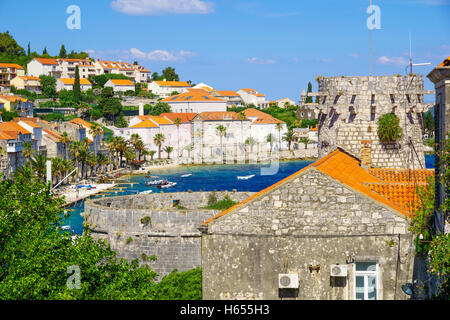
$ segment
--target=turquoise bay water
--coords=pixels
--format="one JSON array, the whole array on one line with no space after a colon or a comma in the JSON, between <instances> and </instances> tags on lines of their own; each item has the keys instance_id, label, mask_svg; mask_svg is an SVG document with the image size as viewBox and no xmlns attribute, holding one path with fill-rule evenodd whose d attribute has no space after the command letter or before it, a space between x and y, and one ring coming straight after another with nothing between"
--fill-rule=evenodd
<instances>
[{"instance_id":1,"label":"turquoise bay water","mask_svg":"<svg viewBox=\"0 0 450 320\"><path fill-rule=\"evenodd\" d=\"M277 182L309 165L312 161L288 161L284 162L280 162L276 174L270 175L261 175L261 169L270 167L268 164L250 164L187 166L176 168L171 168L154 170L150 173L172 182L177 182L177 186L167 189L163 189L165 193L173 192L200 191L231 191L235 189L238 191L244 191L257 192ZM145 181L149 180L144 176L131 176L124 178L125 182L137 183L133 185L123 185L124 188L122 192L108 191L108 196L112 196L129 195L148 190L152 190L155 194L161 191L156 187L151 187L145 186ZM68 208L71 209L70 217L63 224L70 225L76 234L82 234L83 230L82 224L84 220L80 215L84 210L84 202L82 201ZM426 168L434 168L434 155L426 155ZM236 176L247 176L254 175L256 176L249 180L238 180ZM193 175L189 177L183 178L180 176L189 173Z\"/></svg>"}]
</instances>

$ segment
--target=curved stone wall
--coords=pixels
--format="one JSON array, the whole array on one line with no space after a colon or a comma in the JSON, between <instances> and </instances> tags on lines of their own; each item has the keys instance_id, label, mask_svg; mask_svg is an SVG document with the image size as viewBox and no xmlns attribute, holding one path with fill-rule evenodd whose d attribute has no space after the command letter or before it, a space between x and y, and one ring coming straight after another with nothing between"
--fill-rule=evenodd
<instances>
[{"instance_id":1,"label":"curved stone wall","mask_svg":"<svg viewBox=\"0 0 450 320\"><path fill-rule=\"evenodd\" d=\"M208 198L212 192L187 192L183 193L159 193L144 195L137 195L99 198L86 201L83 215L88 223L94 237L98 239L106 239L119 256L128 260L139 259L141 263L149 264L159 275L159 279L174 270L183 271L190 270L201 266L201 234L198 229L202 223L220 212L216 210L206 210L201 208L207 206ZM239 202L254 194L250 192L215 192L217 199L222 201L227 195L234 201ZM146 257L156 255L157 261L146 261Z\"/></svg>"}]
</instances>

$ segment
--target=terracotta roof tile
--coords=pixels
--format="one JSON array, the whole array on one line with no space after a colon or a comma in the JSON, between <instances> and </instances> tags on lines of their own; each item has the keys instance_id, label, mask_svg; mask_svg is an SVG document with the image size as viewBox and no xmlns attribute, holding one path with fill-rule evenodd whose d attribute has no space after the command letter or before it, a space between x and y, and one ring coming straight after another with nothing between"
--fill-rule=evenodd
<instances>
[{"instance_id":1,"label":"terracotta roof tile","mask_svg":"<svg viewBox=\"0 0 450 320\"><path fill-rule=\"evenodd\" d=\"M159 126L152 121L150 120L145 120L135 125L130 127L131 128L156 128Z\"/></svg>"},{"instance_id":2,"label":"terracotta roof tile","mask_svg":"<svg viewBox=\"0 0 450 320\"><path fill-rule=\"evenodd\" d=\"M167 118L173 122L174 122L176 118L178 118L180 119L182 123L188 123L198 114L196 113L162 113L161 116Z\"/></svg>"},{"instance_id":3,"label":"terracotta roof tile","mask_svg":"<svg viewBox=\"0 0 450 320\"><path fill-rule=\"evenodd\" d=\"M188 83L183 81L153 81L160 86L175 87L190 87L192 86Z\"/></svg>"},{"instance_id":4,"label":"terracotta roof tile","mask_svg":"<svg viewBox=\"0 0 450 320\"><path fill-rule=\"evenodd\" d=\"M23 70L24 68L21 66L17 64L11 63L0 63L0 67L14 68Z\"/></svg>"}]
</instances>

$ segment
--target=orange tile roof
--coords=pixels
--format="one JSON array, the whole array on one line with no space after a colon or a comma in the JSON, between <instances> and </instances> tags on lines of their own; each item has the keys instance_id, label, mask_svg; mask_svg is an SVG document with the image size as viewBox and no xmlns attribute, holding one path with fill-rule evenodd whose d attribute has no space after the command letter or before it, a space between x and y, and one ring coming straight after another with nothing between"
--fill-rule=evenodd
<instances>
[{"instance_id":1,"label":"orange tile roof","mask_svg":"<svg viewBox=\"0 0 450 320\"><path fill-rule=\"evenodd\" d=\"M144 121L150 120L148 121L153 121L155 124L160 125L173 124L172 121L162 116L142 115L144 116L139 116L137 117Z\"/></svg>"},{"instance_id":2,"label":"orange tile roof","mask_svg":"<svg viewBox=\"0 0 450 320\"><path fill-rule=\"evenodd\" d=\"M58 79L66 85L74 85L75 79L73 78L62 78ZM88 79L84 78L80 78L80 84L83 85L91 85L91 83Z\"/></svg>"},{"instance_id":3,"label":"orange tile roof","mask_svg":"<svg viewBox=\"0 0 450 320\"><path fill-rule=\"evenodd\" d=\"M253 124L274 124L278 123L285 124L285 122L275 118L270 115L266 113L253 108L249 108L242 111L247 117L257 117L257 119L253 121L252 125Z\"/></svg>"},{"instance_id":4,"label":"orange tile roof","mask_svg":"<svg viewBox=\"0 0 450 320\"><path fill-rule=\"evenodd\" d=\"M40 82L40 78L36 77L28 76L20 76L18 77L24 80L36 80Z\"/></svg>"},{"instance_id":5,"label":"orange tile roof","mask_svg":"<svg viewBox=\"0 0 450 320\"><path fill-rule=\"evenodd\" d=\"M160 86L177 87L190 87L192 86L188 83L183 81L153 81Z\"/></svg>"},{"instance_id":6,"label":"orange tile roof","mask_svg":"<svg viewBox=\"0 0 450 320\"><path fill-rule=\"evenodd\" d=\"M19 123L14 122L10 121L12 122L4 122L0 123L0 130L4 131L13 132L19 132L22 134L31 134L31 132L30 132L18 124Z\"/></svg>"},{"instance_id":7,"label":"orange tile roof","mask_svg":"<svg viewBox=\"0 0 450 320\"><path fill-rule=\"evenodd\" d=\"M254 94L255 92L256 94L256 90L248 88L242 88L244 89L239 89L248 93Z\"/></svg>"},{"instance_id":8,"label":"orange tile roof","mask_svg":"<svg viewBox=\"0 0 450 320\"><path fill-rule=\"evenodd\" d=\"M41 128L41 126L40 126L35 122L28 120L19 120L21 121L27 125L33 128Z\"/></svg>"},{"instance_id":9,"label":"orange tile roof","mask_svg":"<svg viewBox=\"0 0 450 320\"><path fill-rule=\"evenodd\" d=\"M0 131L0 140L10 140L14 139L14 137L9 135L5 132L1 130Z\"/></svg>"},{"instance_id":10,"label":"orange tile roof","mask_svg":"<svg viewBox=\"0 0 450 320\"><path fill-rule=\"evenodd\" d=\"M175 122L175 119L179 118L180 119L182 123L188 123L198 114L196 113L162 113L161 116L167 118L173 122Z\"/></svg>"},{"instance_id":11,"label":"orange tile roof","mask_svg":"<svg viewBox=\"0 0 450 320\"><path fill-rule=\"evenodd\" d=\"M0 95L0 98L2 98L12 102L17 102L15 101L19 100L23 102L25 102L29 101L25 98L15 95Z\"/></svg>"},{"instance_id":12,"label":"orange tile roof","mask_svg":"<svg viewBox=\"0 0 450 320\"><path fill-rule=\"evenodd\" d=\"M70 119L69 123L77 124L89 129L93 127L94 125L89 122L86 121L80 118L75 118L71 120ZM103 133L103 130L102 131Z\"/></svg>"},{"instance_id":13,"label":"orange tile roof","mask_svg":"<svg viewBox=\"0 0 450 320\"><path fill-rule=\"evenodd\" d=\"M408 217L411 215L410 203L417 199L416 191L413 183L393 183L384 181L371 173L360 165L360 160L347 153L343 150L339 148L334 151L299 171L263 190L255 194L203 223L205 225L241 207L247 203L263 195L284 183L291 180L307 170L315 169L321 172L363 194L387 206ZM434 170L428 170L429 175L434 174ZM422 171L418 171L418 176L422 176ZM397 169L383 169L386 170L394 171ZM391 179L395 174L391 175L387 175Z\"/></svg>"},{"instance_id":14,"label":"orange tile roof","mask_svg":"<svg viewBox=\"0 0 450 320\"><path fill-rule=\"evenodd\" d=\"M209 95L209 92L208 91L204 89L194 88L189 88L187 89L188 91L189 92L203 94Z\"/></svg>"},{"instance_id":15,"label":"orange tile roof","mask_svg":"<svg viewBox=\"0 0 450 320\"><path fill-rule=\"evenodd\" d=\"M111 81L114 85L123 86L135 86L135 85L132 81L124 79L112 79L108 80Z\"/></svg>"},{"instance_id":16,"label":"orange tile roof","mask_svg":"<svg viewBox=\"0 0 450 320\"><path fill-rule=\"evenodd\" d=\"M159 126L152 121L150 120L145 120L135 125L130 127L131 128L156 128Z\"/></svg>"},{"instance_id":17,"label":"orange tile roof","mask_svg":"<svg viewBox=\"0 0 450 320\"><path fill-rule=\"evenodd\" d=\"M43 130L46 134L42 135L45 136L56 142L59 142L61 139L61 135L57 132L53 130L51 130L43 129Z\"/></svg>"},{"instance_id":18,"label":"orange tile roof","mask_svg":"<svg viewBox=\"0 0 450 320\"><path fill-rule=\"evenodd\" d=\"M439 67L443 67L450 66L450 56L448 57L444 60L443 61L442 63L437 66Z\"/></svg>"},{"instance_id":19,"label":"orange tile roof","mask_svg":"<svg viewBox=\"0 0 450 320\"><path fill-rule=\"evenodd\" d=\"M35 58L35 60L36 60L42 64L47 65L58 65L58 63L56 59L39 58Z\"/></svg>"},{"instance_id":20,"label":"orange tile roof","mask_svg":"<svg viewBox=\"0 0 450 320\"><path fill-rule=\"evenodd\" d=\"M239 120L238 113L229 111L227 112L204 112L197 114L199 115L196 116L201 118L205 121L238 121ZM243 121L247 120L249 119L243 119L245 120Z\"/></svg>"},{"instance_id":21,"label":"orange tile roof","mask_svg":"<svg viewBox=\"0 0 450 320\"><path fill-rule=\"evenodd\" d=\"M265 97L265 94L253 94L256 96L261 97Z\"/></svg>"},{"instance_id":22,"label":"orange tile roof","mask_svg":"<svg viewBox=\"0 0 450 320\"><path fill-rule=\"evenodd\" d=\"M171 96L162 100L162 102L168 102L166 103L175 102L187 102L185 101L194 102L208 102L212 101L216 102L220 101L221 102L225 102L225 100L215 97L211 96L210 94L206 94L197 92L187 92L172 96Z\"/></svg>"},{"instance_id":23,"label":"orange tile roof","mask_svg":"<svg viewBox=\"0 0 450 320\"><path fill-rule=\"evenodd\" d=\"M14 68L23 70L24 68L21 66L17 64L11 63L0 63L0 67Z\"/></svg>"},{"instance_id":24,"label":"orange tile roof","mask_svg":"<svg viewBox=\"0 0 450 320\"><path fill-rule=\"evenodd\" d=\"M314 126L316 127L310 129L310 131L318 131L318 125Z\"/></svg>"}]
</instances>

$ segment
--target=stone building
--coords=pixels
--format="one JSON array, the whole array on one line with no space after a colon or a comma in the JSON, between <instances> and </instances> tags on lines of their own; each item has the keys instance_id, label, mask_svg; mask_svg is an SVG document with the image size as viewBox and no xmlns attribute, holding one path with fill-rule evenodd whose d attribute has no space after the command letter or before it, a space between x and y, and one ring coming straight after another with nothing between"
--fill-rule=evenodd
<instances>
[{"instance_id":1,"label":"stone building","mask_svg":"<svg viewBox=\"0 0 450 320\"><path fill-rule=\"evenodd\" d=\"M363 148L371 158L370 166L381 168L425 168L424 148L422 140L423 134L423 125L422 114L427 111L432 105L423 101L423 96L434 92L423 90L423 79L421 75L399 76L332 77L326 78L322 77L318 79L319 89L317 93L309 93L308 96L318 97L318 104L305 104L306 94L302 95L300 106L313 107L317 109L319 122L319 158L325 156L337 147L340 147L360 158ZM377 130L377 122L382 114L393 113L398 116L403 133L403 138L395 143L384 144L379 141Z\"/></svg>"},{"instance_id":2,"label":"stone building","mask_svg":"<svg viewBox=\"0 0 450 320\"><path fill-rule=\"evenodd\" d=\"M326 156L294 174L259 192L202 224L202 274L204 299L276 299L337 300L372 299L387 300L409 298L401 289L401 285L412 281L415 252L412 233L408 232L409 220L409 204L416 200L415 185L408 181L409 171L398 169L366 169L361 165L361 161L339 148ZM424 169L413 171L417 184L422 184L433 171Z\"/></svg>"},{"instance_id":3,"label":"stone building","mask_svg":"<svg viewBox=\"0 0 450 320\"><path fill-rule=\"evenodd\" d=\"M158 193L146 195L140 195L100 198L86 201L83 215L92 231L92 237L99 239L106 239L119 257L129 260L139 259L141 264L149 264L151 268L159 274L159 278L163 277L175 269L181 272L193 269L201 266L201 234L197 227L203 222L219 213L221 211L203 209L207 205L210 192L188 192L184 193ZM222 200L227 195L233 200L239 202L254 193L224 192L216 192L217 200ZM157 261L146 261L145 256L149 257L156 255Z\"/></svg>"}]
</instances>

